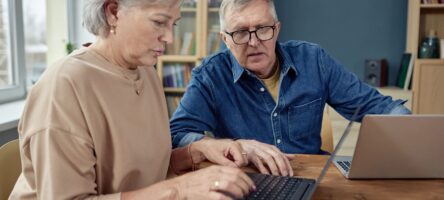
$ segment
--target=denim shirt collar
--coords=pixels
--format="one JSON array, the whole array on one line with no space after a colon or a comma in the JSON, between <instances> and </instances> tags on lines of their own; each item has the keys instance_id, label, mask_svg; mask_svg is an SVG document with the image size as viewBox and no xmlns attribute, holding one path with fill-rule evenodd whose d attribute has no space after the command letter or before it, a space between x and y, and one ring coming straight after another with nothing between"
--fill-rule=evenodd
<instances>
[{"instance_id":1,"label":"denim shirt collar","mask_svg":"<svg viewBox=\"0 0 444 200\"><path fill-rule=\"evenodd\" d=\"M281 74L283 76L287 75L287 74L290 69L294 71L297 76L297 70L295 65L290 58L289 54L283 49L282 45L278 42L276 44L276 55L279 60L280 60ZM250 76L256 77L254 74L247 69L240 65L237 60L231 52L232 51L229 51L230 59L232 64L233 82L235 83L241 78L244 73L246 73Z\"/></svg>"}]
</instances>

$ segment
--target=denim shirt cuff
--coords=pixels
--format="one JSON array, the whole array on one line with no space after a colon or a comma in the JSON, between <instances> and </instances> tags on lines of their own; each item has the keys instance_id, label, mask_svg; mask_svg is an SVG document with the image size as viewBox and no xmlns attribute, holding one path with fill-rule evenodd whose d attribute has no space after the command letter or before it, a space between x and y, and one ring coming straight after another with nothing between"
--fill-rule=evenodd
<instances>
[{"instance_id":1,"label":"denim shirt cuff","mask_svg":"<svg viewBox=\"0 0 444 200\"><path fill-rule=\"evenodd\" d=\"M397 106L396 106L392 109L390 110L389 115L407 115L411 114L411 111L403 105L399 105Z\"/></svg>"},{"instance_id":2,"label":"denim shirt cuff","mask_svg":"<svg viewBox=\"0 0 444 200\"><path fill-rule=\"evenodd\" d=\"M202 139L205 135L198 133L189 133L185 135L180 141L178 145L178 147L182 147L186 146L191 143Z\"/></svg>"}]
</instances>

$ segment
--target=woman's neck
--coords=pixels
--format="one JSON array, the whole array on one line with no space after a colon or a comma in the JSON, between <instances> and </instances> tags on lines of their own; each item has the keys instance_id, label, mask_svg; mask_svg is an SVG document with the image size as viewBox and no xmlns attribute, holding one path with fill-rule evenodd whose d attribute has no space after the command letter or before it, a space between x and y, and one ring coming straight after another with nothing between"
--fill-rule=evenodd
<instances>
[{"instance_id":1,"label":"woman's neck","mask_svg":"<svg viewBox=\"0 0 444 200\"><path fill-rule=\"evenodd\" d=\"M117 48L117 46L110 42L110 39L106 39L99 37L97 37L96 42L93 43L90 47L101 55L109 62L123 68L130 69L135 69L138 67L135 65L131 64L125 60L123 54L122 56L122 51L124 51L120 48Z\"/></svg>"}]
</instances>

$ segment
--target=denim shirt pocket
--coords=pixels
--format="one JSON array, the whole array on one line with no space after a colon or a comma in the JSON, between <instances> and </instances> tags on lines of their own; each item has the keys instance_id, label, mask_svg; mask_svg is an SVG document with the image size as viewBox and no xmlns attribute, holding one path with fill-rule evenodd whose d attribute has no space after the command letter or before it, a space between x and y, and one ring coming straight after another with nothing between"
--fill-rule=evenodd
<instances>
[{"instance_id":1,"label":"denim shirt pocket","mask_svg":"<svg viewBox=\"0 0 444 200\"><path fill-rule=\"evenodd\" d=\"M296 143L305 141L311 139L309 137L313 137L318 131L317 123L323 110L322 105L322 99L318 98L302 105L290 106L288 112L288 128L289 134L288 136L291 141Z\"/></svg>"}]
</instances>

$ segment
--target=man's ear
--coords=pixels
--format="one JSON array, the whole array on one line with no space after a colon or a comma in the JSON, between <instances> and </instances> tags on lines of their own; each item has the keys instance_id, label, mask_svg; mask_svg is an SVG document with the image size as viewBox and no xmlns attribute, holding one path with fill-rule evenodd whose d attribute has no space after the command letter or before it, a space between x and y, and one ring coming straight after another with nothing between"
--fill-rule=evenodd
<instances>
[{"instance_id":1,"label":"man's ear","mask_svg":"<svg viewBox=\"0 0 444 200\"><path fill-rule=\"evenodd\" d=\"M230 44L228 43L228 39L229 39L225 33L223 32L219 32L219 34L222 40L225 44L228 49L230 49Z\"/></svg>"},{"instance_id":2,"label":"man's ear","mask_svg":"<svg viewBox=\"0 0 444 200\"><path fill-rule=\"evenodd\" d=\"M280 30L281 28L281 23L278 21L276 24L276 33L275 33L278 38Z\"/></svg>"},{"instance_id":3,"label":"man's ear","mask_svg":"<svg viewBox=\"0 0 444 200\"><path fill-rule=\"evenodd\" d=\"M118 2L115 0L107 0L104 4L104 8L106 17L107 19L107 23L111 26L115 26L118 18L117 19L117 14L119 6Z\"/></svg>"}]
</instances>

